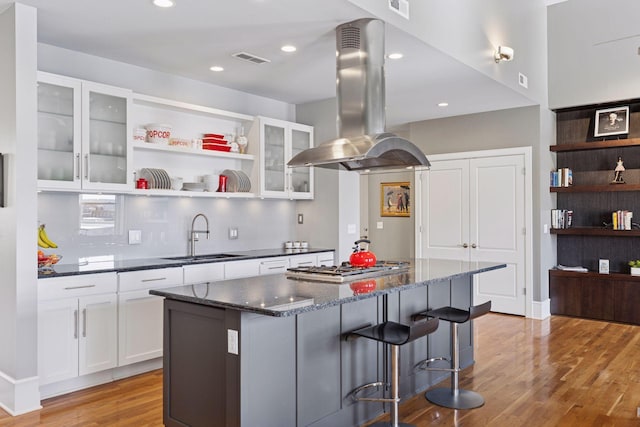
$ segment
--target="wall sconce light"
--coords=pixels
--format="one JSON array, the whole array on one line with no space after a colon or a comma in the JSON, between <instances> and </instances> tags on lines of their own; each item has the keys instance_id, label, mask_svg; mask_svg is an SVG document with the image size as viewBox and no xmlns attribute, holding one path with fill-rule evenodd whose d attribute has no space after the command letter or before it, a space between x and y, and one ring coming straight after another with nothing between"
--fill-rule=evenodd
<instances>
[{"instance_id":1,"label":"wall sconce light","mask_svg":"<svg viewBox=\"0 0 640 427\"><path fill-rule=\"evenodd\" d=\"M498 63L502 61L507 61L507 62L512 60L514 55L514 52L513 48L506 46L498 46L498 48L494 54L494 58L496 63Z\"/></svg>"}]
</instances>

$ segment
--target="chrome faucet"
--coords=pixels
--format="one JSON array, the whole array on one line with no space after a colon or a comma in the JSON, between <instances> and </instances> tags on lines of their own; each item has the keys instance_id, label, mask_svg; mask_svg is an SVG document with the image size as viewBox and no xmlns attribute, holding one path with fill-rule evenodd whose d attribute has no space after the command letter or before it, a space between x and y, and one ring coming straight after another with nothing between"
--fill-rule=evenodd
<instances>
[{"instance_id":1,"label":"chrome faucet","mask_svg":"<svg viewBox=\"0 0 640 427\"><path fill-rule=\"evenodd\" d=\"M210 235L209 226L209 222L207 217L203 213L199 213L194 216L192 221L190 235L190 256L195 256L195 242L199 240L198 233L206 233L206 237L208 240ZM195 230L194 228L195 222L198 217L204 218L206 225L206 230Z\"/></svg>"}]
</instances>

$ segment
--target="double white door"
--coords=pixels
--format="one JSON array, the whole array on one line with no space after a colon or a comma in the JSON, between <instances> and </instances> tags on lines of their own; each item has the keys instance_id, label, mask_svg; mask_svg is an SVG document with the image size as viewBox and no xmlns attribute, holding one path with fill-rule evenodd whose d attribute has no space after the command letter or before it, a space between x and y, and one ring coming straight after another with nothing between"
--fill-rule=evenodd
<instances>
[{"instance_id":1,"label":"double white door","mask_svg":"<svg viewBox=\"0 0 640 427\"><path fill-rule=\"evenodd\" d=\"M525 242L525 155L507 155L494 157L433 161L430 170L420 173L420 209L416 223L417 232L416 251L418 257L450 259L465 261L482 261L506 263L507 268L476 275L474 281L474 305L488 300L492 300L492 311L522 315L526 313L525 282L526 257Z\"/></svg>"}]
</instances>

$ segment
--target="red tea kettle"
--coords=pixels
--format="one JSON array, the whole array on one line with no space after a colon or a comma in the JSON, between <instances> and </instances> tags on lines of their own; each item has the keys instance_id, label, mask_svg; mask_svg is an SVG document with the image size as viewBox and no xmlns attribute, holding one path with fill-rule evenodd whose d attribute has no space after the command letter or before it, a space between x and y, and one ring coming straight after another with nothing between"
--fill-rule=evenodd
<instances>
[{"instance_id":1,"label":"red tea kettle","mask_svg":"<svg viewBox=\"0 0 640 427\"><path fill-rule=\"evenodd\" d=\"M376 257L373 253L368 250L368 247L371 242L366 239L361 239L356 241L353 250L353 252L350 256L349 261L352 266L357 267L370 267L376 265ZM365 248L360 245L363 243L367 244Z\"/></svg>"}]
</instances>

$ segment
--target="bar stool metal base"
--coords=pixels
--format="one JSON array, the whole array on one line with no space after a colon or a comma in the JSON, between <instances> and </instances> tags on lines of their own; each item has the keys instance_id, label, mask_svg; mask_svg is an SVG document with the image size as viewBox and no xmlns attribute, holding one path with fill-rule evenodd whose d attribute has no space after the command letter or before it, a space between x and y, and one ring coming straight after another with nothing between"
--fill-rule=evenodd
<instances>
[{"instance_id":1,"label":"bar stool metal base","mask_svg":"<svg viewBox=\"0 0 640 427\"><path fill-rule=\"evenodd\" d=\"M455 409L470 409L479 407L485 404L483 397L479 394L468 390L458 389L456 395L451 388L436 388L428 391L425 394L426 399L431 402L440 406Z\"/></svg>"}]
</instances>

